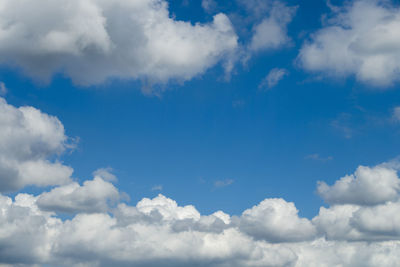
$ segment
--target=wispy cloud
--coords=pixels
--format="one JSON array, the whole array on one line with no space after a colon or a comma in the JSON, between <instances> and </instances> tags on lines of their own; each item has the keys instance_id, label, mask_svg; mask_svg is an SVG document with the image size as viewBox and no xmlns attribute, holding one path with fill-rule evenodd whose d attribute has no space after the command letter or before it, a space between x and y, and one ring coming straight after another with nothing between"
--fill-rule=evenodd
<instances>
[{"instance_id":1,"label":"wispy cloud","mask_svg":"<svg viewBox=\"0 0 400 267\"><path fill-rule=\"evenodd\" d=\"M162 191L163 190L163 186L161 185L156 185L152 187L151 190L152 191Z\"/></svg>"},{"instance_id":2,"label":"wispy cloud","mask_svg":"<svg viewBox=\"0 0 400 267\"><path fill-rule=\"evenodd\" d=\"M271 89L271 88L276 86L283 78L289 74L289 72L285 69L279 68L275 68L271 70L267 75L261 82L258 87L262 90L266 90Z\"/></svg>"},{"instance_id":3,"label":"wispy cloud","mask_svg":"<svg viewBox=\"0 0 400 267\"><path fill-rule=\"evenodd\" d=\"M8 90L4 83L5 82L0 82L0 96L3 96L7 94Z\"/></svg>"},{"instance_id":4,"label":"wispy cloud","mask_svg":"<svg viewBox=\"0 0 400 267\"><path fill-rule=\"evenodd\" d=\"M351 125L352 115L347 113L342 113L336 119L331 122L331 126L342 133L346 139L349 139L353 137L354 131L352 127L349 125Z\"/></svg>"},{"instance_id":5,"label":"wispy cloud","mask_svg":"<svg viewBox=\"0 0 400 267\"><path fill-rule=\"evenodd\" d=\"M305 157L305 159L318 161L325 162L333 160L333 157L331 156L323 157L318 154L319 153L316 153L308 155Z\"/></svg>"},{"instance_id":6,"label":"wispy cloud","mask_svg":"<svg viewBox=\"0 0 400 267\"><path fill-rule=\"evenodd\" d=\"M398 106L394 108L393 111L392 116L392 120L396 122L400 122L400 106Z\"/></svg>"},{"instance_id":7,"label":"wispy cloud","mask_svg":"<svg viewBox=\"0 0 400 267\"><path fill-rule=\"evenodd\" d=\"M214 186L215 188L219 188L226 187L234 183L234 180L232 179L227 179L223 180L218 180L214 182Z\"/></svg>"}]
</instances>

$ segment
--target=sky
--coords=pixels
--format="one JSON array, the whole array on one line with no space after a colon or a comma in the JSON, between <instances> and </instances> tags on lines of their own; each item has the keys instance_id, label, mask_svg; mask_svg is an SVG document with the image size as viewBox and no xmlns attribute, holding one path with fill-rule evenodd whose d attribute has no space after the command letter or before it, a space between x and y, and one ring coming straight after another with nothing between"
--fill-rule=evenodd
<instances>
[{"instance_id":1,"label":"sky","mask_svg":"<svg viewBox=\"0 0 400 267\"><path fill-rule=\"evenodd\" d=\"M399 172L400 124L400 7L396 1L383 0L329 1L240 0L227 1L207 0L38 0L0 0L0 266L341 266L395 266L400 259L400 183Z\"/></svg>"}]
</instances>

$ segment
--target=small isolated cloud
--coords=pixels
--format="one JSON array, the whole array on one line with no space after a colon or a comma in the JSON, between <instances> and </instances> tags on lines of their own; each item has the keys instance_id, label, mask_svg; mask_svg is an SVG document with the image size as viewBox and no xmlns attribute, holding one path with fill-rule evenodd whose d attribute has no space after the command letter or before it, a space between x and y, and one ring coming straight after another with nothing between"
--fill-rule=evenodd
<instances>
[{"instance_id":1,"label":"small isolated cloud","mask_svg":"<svg viewBox=\"0 0 400 267\"><path fill-rule=\"evenodd\" d=\"M214 182L214 187L217 188L225 187L230 185L234 183L234 180L232 179L227 179L223 180L218 180Z\"/></svg>"},{"instance_id":2,"label":"small isolated cloud","mask_svg":"<svg viewBox=\"0 0 400 267\"><path fill-rule=\"evenodd\" d=\"M325 162L333 160L333 157L331 156L323 157L321 156L317 153L313 154L311 154L306 156L305 159L313 160L318 161Z\"/></svg>"},{"instance_id":3,"label":"small isolated cloud","mask_svg":"<svg viewBox=\"0 0 400 267\"><path fill-rule=\"evenodd\" d=\"M279 48L289 44L291 40L287 34L287 26L292 20L298 7L289 6L279 1L263 1L266 3L260 3L260 1L239 1L242 2L246 2L245 5L252 15L254 17L260 16L260 12L268 13L268 16L263 16L263 19L258 23L253 26L253 35L248 49L253 52L257 52L266 50Z\"/></svg>"},{"instance_id":4,"label":"small isolated cloud","mask_svg":"<svg viewBox=\"0 0 400 267\"><path fill-rule=\"evenodd\" d=\"M393 110L392 116L392 120L396 122L400 122L400 106L396 107Z\"/></svg>"},{"instance_id":5,"label":"small isolated cloud","mask_svg":"<svg viewBox=\"0 0 400 267\"><path fill-rule=\"evenodd\" d=\"M243 100L236 100L232 101L232 107L234 108L238 108L242 107L247 103Z\"/></svg>"},{"instance_id":6,"label":"small isolated cloud","mask_svg":"<svg viewBox=\"0 0 400 267\"><path fill-rule=\"evenodd\" d=\"M201 5L205 12L209 13L213 13L216 9L218 5L216 1L214 0L202 0Z\"/></svg>"},{"instance_id":7,"label":"small isolated cloud","mask_svg":"<svg viewBox=\"0 0 400 267\"><path fill-rule=\"evenodd\" d=\"M151 190L152 191L162 191L163 190L163 186L161 185L156 185L152 187Z\"/></svg>"},{"instance_id":8,"label":"small isolated cloud","mask_svg":"<svg viewBox=\"0 0 400 267\"><path fill-rule=\"evenodd\" d=\"M271 70L267 75L261 82L259 85L259 89L266 90L264 89L269 89L277 85L283 78L289 74L289 72L285 69L279 68L275 68Z\"/></svg>"},{"instance_id":9,"label":"small isolated cloud","mask_svg":"<svg viewBox=\"0 0 400 267\"><path fill-rule=\"evenodd\" d=\"M5 82L0 82L0 96L3 96L7 94L8 90L4 83Z\"/></svg>"}]
</instances>

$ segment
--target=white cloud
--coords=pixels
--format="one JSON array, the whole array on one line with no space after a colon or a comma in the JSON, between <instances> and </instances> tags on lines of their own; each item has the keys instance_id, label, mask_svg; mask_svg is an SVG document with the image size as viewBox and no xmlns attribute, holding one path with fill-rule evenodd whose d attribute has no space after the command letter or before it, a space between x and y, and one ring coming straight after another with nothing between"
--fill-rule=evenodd
<instances>
[{"instance_id":1,"label":"white cloud","mask_svg":"<svg viewBox=\"0 0 400 267\"><path fill-rule=\"evenodd\" d=\"M270 71L267 75L262 81L259 86L259 89L269 89L277 85L283 78L289 74L289 72L285 69L278 68L274 68L270 70Z\"/></svg>"},{"instance_id":2,"label":"white cloud","mask_svg":"<svg viewBox=\"0 0 400 267\"><path fill-rule=\"evenodd\" d=\"M280 199L267 199L250 209L244 211L239 220L239 228L244 232L252 236L256 239L263 239L270 242L282 242L301 241L313 239L316 234L316 230L309 220L298 217L298 211L293 203Z\"/></svg>"},{"instance_id":3,"label":"white cloud","mask_svg":"<svg viewBox=\"0 0 400 267\"><path fill-rule=\"evenodd\" d=\"M17 190L28 185L44 186L64 184L70 181L70 177L73 169L58 162L49 161L49 158L61 153L68 147L67 140L62 123L55 117L46 114L32 107L24 107L16 108L6 103L4 99L0 97L0 191L8 191Z\"/></svg>"},{"instance_id":4,"label":"white cloud","mask_svg":"<svg viewBox=\"0 0 400 267\"><path fill-rule=\"evenodd\" d=\"M146 79L152 82L164 83L172 79L184 81L201 74L221 60L227 60L237 47L237 37L228 18L223 14L217 14L210 23L193 25L188 22L173 20L169 14L167 1L161 0L113 0L109 1L99 0L80 1L76 0L37 1L19 0L4 0L0 6L0 63L20 66L28 75L47 81L54 72L61 72L72 78L73 82L82 85L98 84L109 78L136 79Z\"/></svg>"},{"instance_id":5,"label":"white cloud","mask_svg":"<svg viewBox=\"0 0 400 267\"><path fill-rule=\"evenodd\" d=\"M312 35L310 41L305 43L301 49L298 58L300 65L308 71L325 73L329 76L342 77L353 75L360 81L375 86L388 86L398 81L400 66L400 11L398 7L391 6L390 2L382 0L361 1L360 0L351 2L340 8L333 8L333 18L327 20L327 25Z\"/></svg>"},{"instance_id":6,"label":"white cloud","mask_svg":"<svg viewBox=\"0 0 400 267\"><path fill-rule=\"evenodd\" d=\"M352 240L350 236L342 235L343 240L337 240L330 236L330 240L317 236L312 229L312 236L307 236L301 231L313 228L310 221L298 218L293 204L277 199L266 200L258 205L261 209L254 208L243 213L239 220L247 220L250 213L257 218L258 222L266 226L272 224L270 231L275 230L280 239L274 243L253 237L231 223L230 216L221 212L206 216L185 211L172 200L160 195L154 199L147 199L135 207L120 204L113 214L106 213L78 214L71 219L62 221L51 214L41 211L36 205L36 197L25 194L18 194L14 200L4 196L0 196L0 263L16 265L24 263L29 265L86 266L186 266L190 265L205 266L334 266L396 266L400 254L400 242L387 235L392 241L383 241L375 240L346 242ZM295 232L289 227L298 227L296 235L303 234L301 240L287 240ZM389 232L391 227L398 228L396 218L384 223ZM330 227L340 229L341 225L340 221L332 219ZM265 203L273 205L279 204L280 208L270 211ZM381 221L367 215L365 222ZM149 210L142 209L144 206L157 208ZM375 233L374 225L367 230ZM294 242L310 238L314 240ZM387 216L391 211L382 211ZM165 214L160 216L159 211L166 212ZM355 208L346 213L354 213ZM313 223L319 225L314 218ZM346 225L352 227L352 223Z\"/></svg>"},{"instance_id":7,"label":"white cloud","mask_svg":"<svg viewBox=\"0 0 400 267\"><path fill-rule=\"evenodd\" d=\"M324 235L329 240L354 241L375 241L396 240L400 240L400 228L399 226L400 218L397 213L400 211L400 202L387 202L387 203L374 206L339 205L337 205L327 208L321 207L319 214L312 221L316 226L320 234Z\"/></svg>"},{"instance_id":8,"label":"white cloud","mask_svg":"<svg viewBox=\"0 0 400 267\"><path fill-rule=\"evenodd\" d=\"M160 194L153 199L143 198L134 207L124 203L108 205L119 200L119 192L111 183L105 180L111 174L105 168L94 172L95 178L80 185L76 183L59 186L36 196L29 194L18 194L13 198L0 194L0 265L17 266L150 266L204 266L219 267L290 266L302 267L325 266L397 266L400 259L400 207L396 161L374 167L359 167L354 174L340 179L333 186L319 185L319 192L332 206L320 208L320 213L311 220L300 217L294 204L281 199L266 199L238 216L232 216L221 211L207 215L201 214L193 205L179 206L177 202ZM13 138L1 131L0 140L1 148L17 159L31 161L32 154L39 158L65 149L64 129L57 119L32 108L14 108L1 101L0 122L14 134ZM32 128L26 128L26 118L35 118ZM61 212L71 212L68 219L57 216ZM31 145L39 141L42 135L47 142L41 141L39 146ZM26 117L22 109L31 112ZM52 163L41 168L53 168ZM54 134L55 128L61 132Z\"/></svg>"},{"instance_id":9,"label":"white cloud","mask_svg":"<svg viewBox=\"0 0 400 267\"><path fill-rule=\"evenodd\" d=\"M52 211L66 213L73 213L82 212L86 213L105 212L109 211L109 205L116 204L120 198L118 189L108 182L103 180L100 176L97 176L92 180L85 181L82 186L75 182L70 184L54 188L49 192L42 193L37 200L37 204L40 209L48 211Z\"/></svg>"},{"instance_id":10,"label":"white cloud","mask_svg":"<svg viewBox=\"0 0 400 267\"><path fill-rule=\"evenodd\" d=\"M331 204L346 204L369 205L375 205L398 199L398 193L400 189L400 180L395 170L381 166L377 166L372 168L361 166L357 168L355 174L344 176L333 185L329 186L324 182L319 182L318 187L318 194L326 201Z\"/></svg>"},{"instance_id":11,"label":"white cloud","mask_svg":"<svg viewBox=\"0 0 400 267\"><path fill-rule=\"evenodd\" d=\"M181 219L179 220L188 219L196 219L196 220L200 218L200 214L194 207L190 205L183 207L178 207L177 203L174 200L166 198L166 197L160 194L156 198L152 199L144 198L137 204L137 209L141 212L145 214L150 214L155 211L162 215L163 218L167 220L172 219Z\"/></svg>"}]
</instances>

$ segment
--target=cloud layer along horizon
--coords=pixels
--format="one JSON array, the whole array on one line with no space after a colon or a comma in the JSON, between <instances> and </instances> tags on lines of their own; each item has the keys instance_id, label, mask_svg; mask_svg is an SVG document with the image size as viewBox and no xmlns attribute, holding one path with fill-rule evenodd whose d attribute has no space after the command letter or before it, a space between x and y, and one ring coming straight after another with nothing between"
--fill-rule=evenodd
<instances>
[{"instance_id":1,"label":"cloud layer along horizon","mask_svg":"<svg viewBox=\"0 0 400 267\"><path fill-rule=\"evenodd\" d=\"M19 193L13 197L0 194L0 264L7 266L31 266L35 265L66 266L245 266L396 266L400 260L400 215L399 187L400 181L395 164L383 164L373 167L361 166L352 174L344 176L331 185L320 181L317 191L330 206L320 208L319 213L311 219L301 217L294 203L278 198L267 198L237 216L218 211L209 215L201 214L193 205L179 206L177 202L160 194L152 199L144 198L134 206L122 201L124 195L115 186L116 177L110 173L110 169L101 169L94 172L94 178L79 184L71 178L72 168L45 159L49 155L63 152L66 138L62 124L58 119L31 107L15 108L1 99L1 111L0 127L7 133L18 133L6 135L7 141L0 144L0 156L8 155L12 145L20 141L22 134L29 134L22 139L27 141L11 158L17 165L1 163L3 190L17 190L29 185L53 187L38 195ZM27 162L35 167L38 163L44 174L51 173L50 178L43 180L28 172L20 171L15 166L23 165ZM30 120L35 120L35 128L25 129L32 126ZM17 173L9 178L8 173Z\"/></svg>"}]
</instances>

